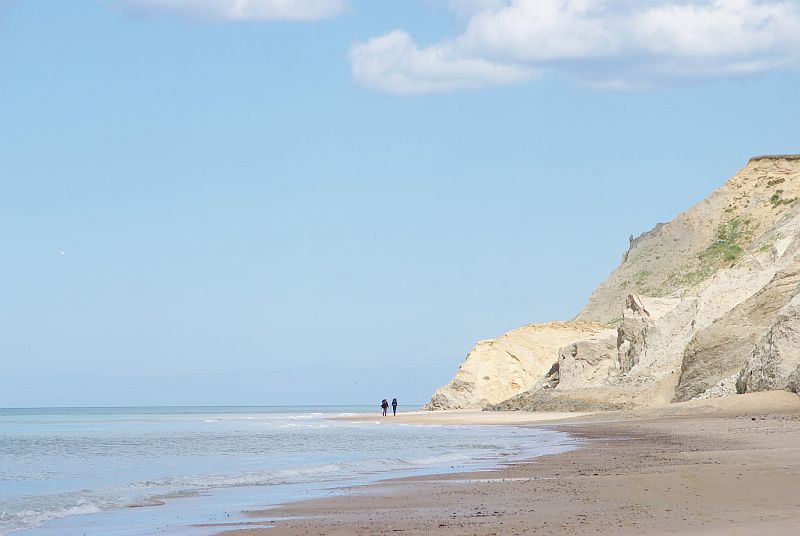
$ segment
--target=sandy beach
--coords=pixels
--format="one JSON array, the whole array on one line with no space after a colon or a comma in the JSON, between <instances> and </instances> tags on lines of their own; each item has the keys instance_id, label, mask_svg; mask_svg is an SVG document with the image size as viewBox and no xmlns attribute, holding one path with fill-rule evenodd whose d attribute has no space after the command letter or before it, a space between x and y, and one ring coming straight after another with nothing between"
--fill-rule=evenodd
<instances>
[{"instance_id":1,"label":"sandy beach","mask_svg":"<svg viewBox=\"0 0 800 536\"><path fill-rule=\"evenodd\" d=\"M529 425L539 423L548 423L588 416L590 413L544 412L529 412L525 411L503 412L485 412L478 410L449 410L432 412L428 411L402 412L394 416L390 414L386 417L369 414L336 417L331 420L337 420L357 422L362 421L384 421L388 423L403 424L450 425Z\"/></svg>"},{"instance_id":2,"label":"sandy beach","mask_svg":"<svg viewBox=\"0 0 800 536\"><path fill-rule=\"evenodd\" d=\"M342 489L339 496L291 504L250 514L259 527L270 521L271 529L219 526L226 536L389 534L624 534L741 535L796 534L800 529L800 400L795 394L777 391L630 411L575 416L517 413L448 412L398 415L405 422L509 424L548 426L582 437L582 447L567 453L549 456L487 472L390 480L367 486Z\"/></svg>"}]
</instances>

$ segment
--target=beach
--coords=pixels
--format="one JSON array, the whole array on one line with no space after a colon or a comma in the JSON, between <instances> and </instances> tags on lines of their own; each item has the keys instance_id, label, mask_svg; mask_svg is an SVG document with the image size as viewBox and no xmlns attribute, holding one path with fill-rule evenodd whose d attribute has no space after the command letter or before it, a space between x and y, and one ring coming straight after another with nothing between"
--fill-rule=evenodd
<instances>
[{"instance_id":1,"label":"beach","mask_svg":"<svg viewBox=\"0 0 800 536\"><path fill-rule=\"evenodd\" d=\"M247 521L241 512L325 496L344 486L358 486L391 478L472 471L568 450L576 443L567 433L532 427L508 426L481 426L413 425L403 412L384 418L369 412L373 406L301 406L198 407L64 408L0 409L0 535L41 536L149 536L153 534L207 536L218 530L212 524ZM448 418L475 419L466 414Z\"/></svg>"},{"instance_id":2,"label":"beach","mask_svg":"<svg viewBox=\"0 0 800 536\"><path fill-rule=\"evenodd\" d=\"M800 398L790 392L776 391L619 412L571 417L516 413L441 412L403 415L409 421L461 424L466 423L534 425L568 432L583 440L579 449L510 464L497 470L389 480L374 484L339 489L337 495L249 513L252 523L270 528L248 528L247 522L218 528L226 536L276 536L294 534L549 534L742 535L793 534L800 531L800 496L796 495L800 477Z\"/></svg>"}]
</instances>

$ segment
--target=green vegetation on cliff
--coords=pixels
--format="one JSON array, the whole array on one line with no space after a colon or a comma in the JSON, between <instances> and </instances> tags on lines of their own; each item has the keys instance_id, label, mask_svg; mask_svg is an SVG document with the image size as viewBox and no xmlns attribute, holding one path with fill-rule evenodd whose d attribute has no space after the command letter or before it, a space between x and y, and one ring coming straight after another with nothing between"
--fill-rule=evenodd
<instances>
[{"instance_id":1,"label":"green vegetation on cliff","mask_svg":"<svg viewBox=\"0 0 800 536\"><path fill-rule=\"evenodd\" d=\"M736 217L720 225L715 234L715 241L704 251L699 256L702 263L715 265L720 262L732 262L736 260L740 257L743 250L743 244L751 235L748 228L748 220L742 218Z\"/></svg>"},{"instance_id":2,"label":"green vegetation on cliff","mask_svg":"<svg viewBox=\"0 0 800 536\"><path fill-rule=\"evenodd\" d=\"M732 264L740 258L752 235L748 218L735 217L720 224L714 233L714 240L705 250L698 254L697 261L674 271L670 273L663 289L652 295L663 296L676 289L692 287L707 279L712 275L724 264Z\"/></svg>"}]
</instances>

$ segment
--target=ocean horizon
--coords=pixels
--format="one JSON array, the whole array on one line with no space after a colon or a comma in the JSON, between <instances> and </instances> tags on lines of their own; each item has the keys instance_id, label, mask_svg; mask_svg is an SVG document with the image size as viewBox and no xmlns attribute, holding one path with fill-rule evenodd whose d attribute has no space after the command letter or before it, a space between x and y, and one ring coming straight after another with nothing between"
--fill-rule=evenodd
<instances>
[{"instance_id":1,"label":"ocean horizon","mask_svg":"<svg viewBox=\"0 0 800 536\"><path fill-rule=\"evenodd\" d=\"M575 442L565 433L539 428L504 426L413 425L392 423L392 414L382 419L377 406L349 405L309 406L185 406L21 408L0 408L0 536L11 534L29 536L188 534L213 534L221 529L213 525L244 520L242 512L337 493L340 488L389 478L494 468L503 463L569 450ZM359 420L335 420L331 417L363 415Z\"/></svg>"}]
</instances>

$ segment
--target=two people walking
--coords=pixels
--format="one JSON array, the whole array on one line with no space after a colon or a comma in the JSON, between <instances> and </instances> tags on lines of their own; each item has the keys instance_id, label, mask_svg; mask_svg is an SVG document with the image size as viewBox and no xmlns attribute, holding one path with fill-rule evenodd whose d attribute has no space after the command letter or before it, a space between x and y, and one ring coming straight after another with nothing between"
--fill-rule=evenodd
<instances>
[{"instance_id":1,"label":"two people walking","mask_svg":"<svg viewBox=\"0 0 800 536\"><path fill-rule=\"evenodd\" d=\"M389 404L386 398L381 401L382 415L385 417L387 414L387 412ZM393 415L396 416L396 412L398 404L397 399L393 397L392 403L391 403L393 411Z\"/></svg>"}]
</instances>

